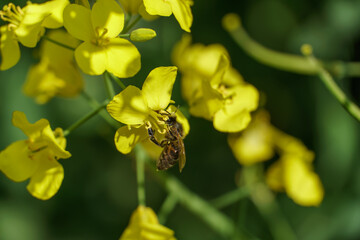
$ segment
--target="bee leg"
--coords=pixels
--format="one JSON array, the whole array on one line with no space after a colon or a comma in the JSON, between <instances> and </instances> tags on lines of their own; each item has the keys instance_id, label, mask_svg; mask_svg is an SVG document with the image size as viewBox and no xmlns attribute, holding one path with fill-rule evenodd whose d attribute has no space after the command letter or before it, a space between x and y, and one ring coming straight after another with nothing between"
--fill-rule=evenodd
<instances>
[{"instance_id":1,"label":"bee leg","mask_svg":"<svg viewBox=\"0 0 360 240\"><path fill-rule=\"evenodd\" d=\"M155 137L155 133L153 129L151 127L146 130L148 130L148 134L151 141L157 145L161 147L163 146L157 141Z\"/></svg>"}]
</instances>

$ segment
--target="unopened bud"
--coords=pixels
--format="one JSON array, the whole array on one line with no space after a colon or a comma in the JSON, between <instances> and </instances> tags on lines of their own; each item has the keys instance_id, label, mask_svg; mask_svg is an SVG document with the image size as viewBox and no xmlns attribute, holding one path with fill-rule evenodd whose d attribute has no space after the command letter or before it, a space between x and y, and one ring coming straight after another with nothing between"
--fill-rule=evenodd
<instances>
[{"instance_id":1,"label":"unopened bud","mask_svg":"<svg viewBox=\"0 0 360 240\"><path fill-rule=\"evenodd\" d=\"M142 42L150 40L155 37L156 37L156 32L154 30L147 28L140 28L131 32L130 37L131 40L134 41L138 42Z\"/></svg>"},{"instance_id":2,"label":"unopened bud","mask_svg":"<svg viewBox=\"0 0 360 240\"><path fill-rule=\"evenodd\" d=\"M303 44L301 47L301 51L303 55L308 56L312 55L313 51L312 46L309 44Z\"/></svg>"},{"instance_id":3,"label":"unopened bud","mask_svg":"<svg viewBox=\"0 0 360 240\"><path fill-rule=\"evenodd\" d=\"M222 22L223 27L228 31L233 31L240 27L241 25L241 21L239 15L232 13L228 13L223 17Z\"/></svg>"}]
</instances>

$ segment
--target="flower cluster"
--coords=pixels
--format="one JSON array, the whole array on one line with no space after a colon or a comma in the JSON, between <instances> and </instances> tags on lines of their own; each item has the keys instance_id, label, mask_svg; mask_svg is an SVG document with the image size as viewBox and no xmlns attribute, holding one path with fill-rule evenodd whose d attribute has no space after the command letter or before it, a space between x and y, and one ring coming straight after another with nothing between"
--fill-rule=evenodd
<instances>
[{"instance_id":1,"label":"flower cluster","mask_svg":"<svg viewBox=\"0 0 360 240\"><path fill-rule=\"evenodd\" d=\"M195 44L191 45L191 36L185 35L175 48L173 54L173 60L182 74L182 90L183 96L189 104L191 114L195 116L204 118L213 122L214 128L222 132L238 132L246 128L251 120L250 113L258 107L259 94L256 88L245 82L239 73L230 64L229 54L222 45L216 44L206 46L199 44Z\"/></svg>"},{"instance_id":2,"label":"flower cluster","mask_svg":"<svg viewBox=\"0 0 360 240\"><path fill-rule=\"evenodd\" d=\"M20 59L19 43L26 47L33 48L42 40L39 53L40 61L30 68L23 90L26 95L34 97L37 103L44 104L55 96L74 97L83 91L84 83L81 72L91 75L107 74L115 79L133 77L141 69L141 57L139 51L131 41L147 41L157 36L154 30L145 28L131 29L138 19L131 21L131 14L139 14L146 20L152 20L159 16L170 16L173 12L183 29L189 32L192 22L191 1L178 0L164 3L149 1L135 1L123 0L119 3L114 0L99 0L92 4L87 0L77 0L71 5L69 0L51 0L40 4L28 1L25 7L16 6L12 3L5 5L0 12L0 16L7 24L0 27L0 69L5 70L14 66ZM63 167L56 161L60 158L67 158L71 156L65 149L65 139L60 128L52 132L48 120L42 119L32 125L27 122L25 115L15 111L12 122L28 135L29 140L16 142L1 152L0 170L13 181L23 181L30 178L28 189L31 194L40 199L49 199L59 190L63 176ZM115 97L108 106L109 113L116 119L128 125L117 130L115 141L118 150L123 153L128 153L137 142L148 139L147 129L151 126L159 140L164 135L166 128L164 112L175 112L179 122L183 124L186 135L189 130L189 125L185 117L174 106L170 106L171 92L175 80L177 68L173 67L164 67L153 70L145 82L142 90L130 86ZM157 152L162 148L153 144ZM55 29L46 33L45 29ZM63 27L67 30L58 29Z\"/></svg>"},{"instance_id":3,"label":"flower cluster","mask_svg":"<svg viewBox=\"0 0 360 240\"><path fill-rule=\"evenodd\" d=\"M259 162L263 162L271 159L276 153L281 157L269 167L266 176L266 180L269 187L275 191L285 191L290 198L300 205L307 206L317 206L322 202L324 194L324 190L320 179L313 169L312 163L314 159L314 153L308 150L304 144L299 140L280 131L270 124L268 112L261 111L256 114L248 128L241 133L230 134L228 138L228 142L237 160L244 165L251 165Z\"/></svg>"},{"instance_id":4,"label":"flower cluster","mask_svg":"<svg viewBox=\"0 0 360 240\"><path fill-rule=\"evenodd\" d=\"M64 48L54 43L47 41L42 41L40 49L40 62L30 68L26 81L23 87L24 93L29 96L35 98L37 103L43 104L47 102L55 96L68 97L76 97L83 88L83 79L79 70L76 66L73 60L73 52L69 49ZM52 30L46 36L51 39L57 39L68 46L76 47L79 42L63 30Z\"/></svg>"},{"instance_id":5,"label":"flower cluster","mask_svg":"<svg viewBox=\"0 0 360 240\"><path fill-rule=\"evenodd\" d=\"M21 140L13 143L0 153L0 169L7 177L16 182L21 182L30 179L27 189L34 197L44 200L51 198L60 188L64 175L63 167L58 163L58 159L64 159L68 158L72 155L65 150L66 142L61 128L56 128L53 132L47 119L41 119L33 124L29 123L24 113L16 111L14 111L12 121L13 125L19 128L28 136L28 140Z\"/></svg>"},{"instance_id":6,"label":"flower cluster","mask_svg":"<svg viewBox=\"0 0 360 240\"><path fill-rule=\"evenodd\" d=\"M143 144L136 151L145 149L150 157L158 159L157 170L165 170L177 163L181 172L185 164L185 151L183 139L187 136L190 130L189 122L172 99L172 93L178 70L181 74L181 90L191 115L211 121L216 130L228 134L228 143L235 157L241 164L246 166L267 161L278 155L279 159L267 168L266 182L273 191L285 191L294 202L304 206L318 206L324 197L323 186L313 167L314 154L299 140L282 132L270 124L269 115L259 109L259 91L252 85L246 82L241 75L232 65L228 51L220 44L205 45L193 42L189 34L193 20L191 9L194 0L95 0L90 4L88 0L50 0L43 3L28 3L23 8L12 3L4 6L0 12L0 18L7 23L0 27L0 70L6 70L16 65L20 59L20 44L29 48L39 47L38 55L39 61L30 67L23 89L24 93L40 104L45 104L55 97L76 97L81 93L93 109L64 131L60 128L52 130L48 120L41 119L34 123L29 123L24 113L17 111L13 112L12 123L24 132L28 139L14 142L0 153L0 171L10 179L16 182L28 181L27 189L33 197L43 200L51 199L58 191L64 178L64 170L58 160L72 157L66 149L66 136L89 119L99 113L111 124L119 122L114 138L115 147L121 154L129 154L137 144ZM149 41L158 35L152 28L134 28L140 19L151 21L161 16L168 17L172 14L182 30L188 32L174 48L172 59L175 66L160 66L151 70L140 88L122 82L122 78L132 78L142 69L141 55L135 43ZM176 240L173 231L160 224L153 210L145 206L144 171L144 159L137 158L137 173L139 205L132 215L128 226L119 240L144 239ZM85 79L84 74L103 77L107 96L100 104L84 90ZM233 29L240 24L231 16L226 21L227 27ZM202 205L200 198L194 197L194 205ZM112 83L117 83L122 90L117 93ZM181 185L166 184L181 191ZM178 194L176 201L187 204ZM214 211L210 205L204 208ZM191 197L190 192L182 191ZM213 224L213 220L206 222Z\"/></svg>"},{"instance_id":7,"label":"flower cluster","mask_svg":"<svg viewBox=\"0 0 360 240\"><path fill-rule=\"evenodd\" d=\"M29 1L26 6L22 8L11 3L4 6L0 13L1 19L9 23L0 27L1 36L0 41L2 60L0 64L0 70L5 70L14 66L20 60L20 50L18 42L19 42L26 47L32 48L36 46L41 37L44 33L46 28L56 29L63 26L63 19L62 17L64 8L69 4L69 0L54 0L41 4L34 4Z\"/></svg>"},{"instance_id":8,"label":"flower cluster","mask_svg":"<svg viewBox=\"0 0 360 240\"><path fill-rule=\"evenodd\" d=\"M130 152L138 142L149 142L148 128L153 128L158 139L162 139L166 131L166 124L164 120L164 112L176 112L177 119L182 125L186 136L190 128L188 122L179 109L177 112L173 104L169 106L170 103L174 103L171 99L171 94L177 73L177 67L158 67L150 72L148 76L144 82L141 90L134 86L129 86L113 98L113 99L107 106L107 110L112 117L118 121L126 125L118 129L115 135L115 144L119 152L126 154ZM161 149L154 144L150 144L156 151Z\"/></svg>"}]
</instances>

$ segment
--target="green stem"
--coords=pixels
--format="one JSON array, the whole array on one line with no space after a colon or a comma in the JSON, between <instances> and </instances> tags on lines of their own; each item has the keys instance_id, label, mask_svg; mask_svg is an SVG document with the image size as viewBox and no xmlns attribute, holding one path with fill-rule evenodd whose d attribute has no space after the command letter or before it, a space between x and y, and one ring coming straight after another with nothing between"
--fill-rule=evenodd
<instances>
[{"instance_id":1,"label":"green stem","mask_svg":"<svg viewBox=\"0 0 360 240\"><path fill-rule=\"evenodd\" d=\"M272 234L274 239L281 240L293 240L297 239L297 238L291 227L282 213L279 206L276 201L274 195L263 181L262 178L264 174L262 169L259 164L252 166L243 168L243 175L245 180L246 186L250 189L252 201L259 211L262 216L267 222L269 226L269 229Z\"/></svg>"},{"instance_id":2,"label":"green stem","mask_svg":"<svg viewBox=\"0 0 360 240\"><path fill-rule=\"evenodd\" d=\"M104 109L99 112L100 116L114 128L117 129L121 127L122 125L118 122L116 121L112 118L110 116ZM82 95L84 98L93 109L97 109L100 105L100 103L88 94L87 93L83 91L82 94Z\"/></svg>"},{"instance_id":3,"label":"green stem","mask_svg":"<svg viewBox=\"0 0 360 240\"><path fill-rule=\"evenodd\" d=\"M131 28L135 26L141 19L142 18L141 15L137 15L135 20L130 23L127 27L125 27L121 33L122 34L128 33L129 30L131 30Z\"/></svg>"},{"instance_id":4,"label":"green stem","mask_svg":"<svg viewBox=\"0 0 360 240\"><path fill-rule=\"evenodd\" d=\"M155 177L169 194L172 194L178 199L179 203L190 211L195 214L207 224L215 231L221 235L228 238L241 239L249 239L248 233L247 236L244 231L240 229L236 229L234 224L232 220L201 198L191 191L177 179L170 175L163 172L156 171L154 167L150 164L150 160L147 156L147 162L152 173ZM138 147L138 150L145 151L140 147Z\"/></svg>"},{"instance_id":5,"label":"green stem","mask_svg":"<svg viewBox=\"0 0 360 240\"><path fill-rule=\"evenodd\" d=\"M136 153L136 165L137 179L137 183L138 201L139 205L141 205L145 206L145 162L147 157L145 152L141 150L138 149L142 148L138 145L135 149Z\"/></svg>"},{"instance_id":6,"label":"green stem","mask_svg":"<svg viewBox=\"0 0 360 240\"><path fill-rule=\"evenodd\" d=\"M271 49L265 47L254 40L247 33L239 22L236 28L226 28L236 43L249 55L258 61L266 65L279 69L286 71L302 74L311 75L316 75L318 71L317 67L312 64L303 56L292 54L278 52ZM347 63L339 61L329 62L330 63L322 62L318 62L324 67L332 74L338 77L349 76L353 76L360 77L360 62L349 62Z\"/></svg>"},{"instance_id":7,"label":"green stem","mask_svg":"<svg viewBox=\"0 0 360 240\"><path fill-rule=\"evenodd\" d=\"M76 49L72 47L57 41L50 38L44 35L43 37L42 35L42 38L48 41L60 46L73 51Z\"/></svg>"},{"instance_id":8,"label":"green stem","mask_svg":"<svg viewBox=\"0 0 360 240\"><path fill-rule=\"evenodd\" d=\"M100 111L108 104L108 102L107 100L105 101L95 109L73 124L64 131L64 136L66 136L70 134L71 132L72 131L80 126L97 114Z\"/></svg>"},{"instance_id":9,"label":"green stem","mask_svg":"<svg viewBox=\"0 0 360 240\"><path fill-rule=\"evenodd\" d=\"M237 202L242 199L248 197L250 194L249 190L247 188L243 187L244 188L239 188L229 192L211 201L211 204L215 207L219 209L223 208L227 206Z\"/></svg>"},{"instance_id":10,"label":"green stem","mask_svg":"<svg viewBox=\"0 0 360 240\"><path fill-rule=\"evenodd\" d=\"M120 86L120 89L121 87L123 91L126 87L122 81L117 77L113 75L110 73L109 72L110 77Z\"/></svg>"},{"instance_id":11,"label":"green stem","mask_svg":"<svg viewBox=\"0 0 360 240\"><path fill-rule=\"evenodd\" d=\"M124 28L127 28L128 24L129 24L132 17L132 15L133 14L129 13L125 15L125 19Z\"/></svg>"},{"instance_id":12,"label":"green stem","mask_svg":"<svg viewBox=\"0 0 360 240\"><path fill-rule=\"evenodd\" d=\"M178 202L178 199L176 195L170 192L162 205L158 214L158 218L160 223L163 225L164 225L166 221L168 216L172 211L175 207Z\"/></svg>"},{"instance_id":13,"label":"green stem","mask_svg":"<svg viewBox=\"0 0 360 240\"><path fill-rule=\"evenodd\" d=\"M315 57L311 54L310 53L307 57L308 61L314 66L315 66L318 72L318 75L329 91L339 102L350 115L360 122L360 109L354 102L350 100L340 87L337 84L330 74L324 69Z\"/></svg>"},{"instance_id":14,"label":"green stem","mask_svg":"<svg viewBox=\"0 0 360 240\"><path fill-rule=\"evenodd\" d=\"M118 36L122 38L129 38L130 36L130 34L128 33L124 34L119 34Z\"/></svg>"},{"instance_id":15,"label":"green stem","mask_svg":"<svg viewBox=\"0 0 360 240\"><path fill-rule=\"evenodd\" d=\"M104 72L103 76L106 90L108 97L109 100L112 100L115 95L115 93L110 77L111 77L109 72L105 71L107 72Z\"/></svg>"}]
</instances>

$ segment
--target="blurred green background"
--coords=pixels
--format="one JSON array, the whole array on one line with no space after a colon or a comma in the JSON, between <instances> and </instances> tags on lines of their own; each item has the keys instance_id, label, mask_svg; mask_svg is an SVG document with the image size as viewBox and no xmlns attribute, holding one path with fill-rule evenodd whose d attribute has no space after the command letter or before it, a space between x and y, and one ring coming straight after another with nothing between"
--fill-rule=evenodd
<instances>
[{"instance_id":1,"label":"blurred green background","mask_svg":"<svg viewBox=\"0 0 360 240\"><path fill-rule=\"evenodd\" d=\"M260 64L245 54L221 27L221 19L226 13L234 12L240 15L245 28L254 39L264 45L276 50L300 54L300 45L310 42L317 57L328 60L360 61L360 1L352 0L265 0L249 1L196 0L192 9L194 17L192 29L193 42L206 44L221 43L228 49L234 67L240 71L246 81L256 86L266 97L266 107L271 115L272 123L281 130L302 140L308 148L315 152L315 170L319 175L325 187L325 198L320 207L300 207L284 194L278 194L277 198L282 210L299 239L319 240L326 239L360 239L360 124L353 119L327 91L318 78L283 72ZM113 141L114 131L101 117L95 117L69 135L67 149L73 154L70 159L60 160L65 170L65 177L59 192L49 201L40 201L30 196L25 188L27 183L14 183L0 173L0 239L8 240L75 239L118 239L128 223L130 215L137 205L136 179L133 156L124 156L116 151ZM227 135L214 130L211 122L191 117L190 121L191 131L185 141L188 164L181 175L176 168L168 171L176 176L190 189L208 201L235 188L235 175L241 167L232 155L226 141ZM31 99L22 94L22 87L29 67L36 62L36 49L21 48L21 61L10 70L0 72L0 149L5 149L11 142L25 138L20 130L11 125L12 111L18 110L26 113L31 123L43 117L49 119L52 127L66 128L91 110L87 103L81 96L74 99L55 98L45 105L38 105ZM141 21L137 26L147 26L156 30L158 37L148 42L136 44L142 56L142 69L134 78L126 80L125 84L141 85L150 70L156 67L171 65L171 50L183 33L173 16L150 22ZM178 239L202 239L207 240L224 239L182 206L177 206L165 225L174 230ZM246 207L241 214L243 227L261 239L273 239L267 224L250 201L245 198ZM147 204L157 212L167 195L151 175L146 177L146 192ZM87 77L85 90L100 101L106 97L102 78ZM359 104L360 79L347 78L340 80L340 86ZM234 204L224 210L229 217L235 219L239 218L239 204ZM182 106L187 105L181 98L179 76L173 94L173 99Z\"/></svg>"}]
</instances>

